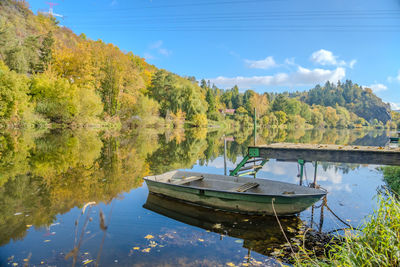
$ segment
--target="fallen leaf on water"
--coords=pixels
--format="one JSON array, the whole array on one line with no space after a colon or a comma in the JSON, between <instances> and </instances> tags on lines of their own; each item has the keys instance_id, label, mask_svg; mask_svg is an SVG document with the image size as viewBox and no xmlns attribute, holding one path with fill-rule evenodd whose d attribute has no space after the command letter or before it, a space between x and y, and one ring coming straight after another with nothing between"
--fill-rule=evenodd
<instances>
[{"instance_id":1,"label":"fallen leaf on water","mask_svg":"<svg viewBox=\"0 0 400 267\"><path fill-rule=\"evenodd\" d=\"M13 266L18 266L18 263L13 263Z\"/></svg>"},{"instance_id":2,"label":"fallen leaf on water","mask_svg":"<svg viewBox=\"0 0 400 267\"><path fill-rule=\"evenodd\" d=\"M44 261L41 261L40 264L44 264Z\"/></svg>"},{"instance_id":3,"label":"fallen leaf on water","mask_svg":"<svg viewBox=\"0 0 400 267\"><path fill-rule=\"evenodd\" d=\"M150 245L149 246L154 248L155 246L156 248L157 244L155 241L150 241Z\"/></svg>"},{"instance_id":4,"label":"fallen leaf on water","mask_svg":"<svg viewBox=\"0 0 400 267\"><path fill-rule=\"evenodd\" d=\"M141 248L139 247L133 247L133 250L139 250Z\"/></svg>"},{"instance_id":5,"label":"fallen leaf on water","mask_svg":"<svg viewBox=\"0 0 400 267\"><path fill-rule=\"evenodd\" d=\"M28 262L28 259L23 259L24 262Z\"/></svg>"},{"instance_id":6,"label":"fallen leaf on water","mask_svg":"<svg viewBox=\"0 0 400 267\"><path fill-rule=\"evenodd\" d=\"M26 225L27 228L29 228L33 225Z\"/></svg>"},{"instance_id":7,"label":"fallen leaf on water","mask_svg":"<svg viewBox=\"0 0 400 267\"><path fill-rule=\"evenodd\" d=\"M226 263L227 266L231 266L232 267L236 266L234 263L230 262Z\"/></svg>"},{"instance_id":8,"label":"fallen leaf on water","mask_svg":"<svg viewBox=\"0 0 400 267\"><path fill-rule=\"evenodd\" d=\"M249 219L245 219L242 221L246 222L250 220Z\"/></svg>"},{"instance_id":9,"label":"fallen leaf on water","mask_svg":"<svg viewBox=\"0 0 400 267\"><path fill-rule=\"evenodd\" d=\"M249 264L247 263L242 263L242 266L249 266Z\"/></svg>"},{"instance_id":10,"label":"fallen leaf on water","mask_svg":"<svg viewBox=\"0 0 400 267\"><path fill-rule=\"evenodd\" d=\"M144 237L144 238L150 240L148 239L153 239L154 237L155 236L149 234Z\"/></svg>"},{"instance_id":11,"label":"fallen leaf on water","mask_svg":"<svg viewBox=\"0 0 400 267\"><path fill-rule=\"evenodd\" d=\"M204 242L204 239L199 238L198 241L200 242Z\"/></svg>"},{"instance_id":12,"label":"fallen leaf on water","mask_svg":"<svg viewBox=\"0 0 400 267\"><path fill-rule=\"evenodd\" d=\"M151 249L149 248L145 248L147 249L143 249L142 252L147 253L149 253Z\"/></svg>"},{"instance_id":13,"label":"fallen leaf on water","mask_svg":"<svg viewBox=\"0 0 400 267\"><path fill-rule=\"evenodd\" d=\"M218 229L222 228L222 225L218 223L214 225L213 224L213 228Z\"/></svg>"},{"instance_id":14,"label":"fallen leaf on water","mask_svg":"<svg viewBox=\"0 0 400 267\"><path fill-rule=\"evenodd\" d=\"M86 252L85 251L84 255L88 255L90 253Z\"/></svg>"},{"instance_id":15,"label":"fallen leaf on water","mask_svg":"<svg viewBox=\"0 0 400 267\"><path fill-rule=\"evenodd\" d=\"M243 243L243 241L238 239L239 240L235 240L236 243Z\"/></svg>"},{"instance_id":16,"label":"fallen leaf on water","mask_svg":"<svg viewBox=\"0 0 400 267\"><path fill-rule=\"evenodd\" d=\"M91 262L93 262L93 260L86 260L82 262L84 265L89 264Z\"/></svg>"},{"instance_id":17,"label":"fallen leaf on water","mask_svg":"<svg viewBox=\"0 0 400 267\"><path fill-rule=\"evenodd\" d=\"M50 242L52 240L44 240L44 242Z\"/></svg>"},{"instance_id":18,"label":"fallen leaf on water","mask_svg":"<svg viewBox=\"0 0 400 267\"><path fill-rule=\"evenodd\" d=\"M287 227L287 231L289 231L291 233L295 233L296 231L296 230L290 227Z\"/></svg>"}]
</instances>

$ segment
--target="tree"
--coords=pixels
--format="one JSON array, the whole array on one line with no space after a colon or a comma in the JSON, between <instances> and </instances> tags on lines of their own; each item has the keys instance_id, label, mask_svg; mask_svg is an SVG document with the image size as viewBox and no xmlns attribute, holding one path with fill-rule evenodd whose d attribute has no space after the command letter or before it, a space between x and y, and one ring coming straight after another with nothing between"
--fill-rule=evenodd
<instances>
[{"instance_id":1,"label":"tree","mask_svg":"<svg viewBox=\"0 0 400 267\"><path fill-rule=\"evenodd\" d=\"M53 51L53 46L55 41L53 35L51 31L47 33L42 42L42 44L39 50L39 62L36 69L37 72L43 72L47 69L49 64L52 62L53 56L52 49Z\"/></svg>"},{"instance_id":2,"label":"tree","mask_svg":"<svg viewBox=\"0 0 400 267\"><path fill-rule=\"evenodd\" d=\"M68 80L61 78L57 78L54 74L48 73L42 73L34 76L31 82L30 92L36 105L35 109L38 113L43 115L47 118L56 123L71 123L76 121L79 110L80 103L79 102L78 89L76 85L70 84Z\"/></svg>"},{"instance_id":3,"label":"tree","mask_svg":"<svg viewBox=\"0 0 400 267\"><path fill-rule=\"evenodd\" d=\"M286 123L288 119L286 113L282 111L275 111L274 114L277 120L277 123L280 125L282 125Z\"/></svg>"},{"instance_id":4,"label":"tree","mask_svg":"<svg viewBox=\"0 0 400 267\"><path fill-rule=\"evenodd\" d=\"M17 120L22 119L25 113L29 109L28 102L28 98L27 94L28 90L28 79L24 75L20 75L8 69L4 62L0 61L0 121L6 121L11 119L15 119Z\"/></svg>"},{"instance_id":5,"label":"tree","mask_svg":"<svg viewBox=\"0 0 400 267\"><path fill-rule=\"evenodd\" d=\"M120 74L117 70L117 64L112 58L108 58L105 63L102 69L103 73L104 73L104 77L101 82L100 93L101 93L102 101L104 104L104 110L108 115L112 116L116 115L119 107L118 98L120 90L120 85L121 79Z\"/></svg>"}]
</instances>

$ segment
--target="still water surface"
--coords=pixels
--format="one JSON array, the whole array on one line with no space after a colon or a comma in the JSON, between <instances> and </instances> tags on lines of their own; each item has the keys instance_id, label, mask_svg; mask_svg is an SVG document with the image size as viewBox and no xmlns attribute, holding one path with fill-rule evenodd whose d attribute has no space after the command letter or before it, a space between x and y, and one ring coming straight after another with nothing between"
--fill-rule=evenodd
<instances>
[{"instance_id":1,"label":"still water surface","mask_svg":"<svg viewBox=\"0 0 400 267\"><path fill-rule=\"evenodd\" d=\"M208 133L206 129L163 131L152 129L141 129L125 133L113 133L88 130L42 132L4 132L0 134L0 266L22 266L27 263L38 266L71 266L75 262L76 266L94 266L97 259L101 266L218 266L277 265L269 256L285 242L274 218L238 215L204 209L152 196L148 198L148 190L141 177L151 174L157 174L176 169L180 169L219 174L224 174L224 150L225 146L227 170L232 169L241 160L247 149L254 141L250 131L232 132L213 131ZM282 219L283 226L289 237L296 235L301 224L326 232L346 227L345 223L358 227L375 206L375 194L384 184L379 166L321 162L318 167L317 180L322 187L328 190L327 205L343 222L339 220L326 208L321 211L320 202L295 217ZM269 130L258 133L257 144L276 142L328 143L364 145L385 145L388 139L386 132L379 132L323 130ZM299 165L294 162L283 162L272 159L258 172L257 177L299 184ZM306 163L304 185L313 182L314 164Z\"/></svg>"}]
</instances>

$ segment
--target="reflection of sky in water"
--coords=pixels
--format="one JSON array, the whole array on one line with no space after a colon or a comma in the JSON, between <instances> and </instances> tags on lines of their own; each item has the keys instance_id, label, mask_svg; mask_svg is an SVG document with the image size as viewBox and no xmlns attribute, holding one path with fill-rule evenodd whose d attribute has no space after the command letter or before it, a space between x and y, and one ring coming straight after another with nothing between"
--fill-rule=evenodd
<instances>
[{"instance_id":1,"label":"reflection of sky in water","mask_svg":"<svg viewBox=\"0 0 400 267\"><path fill-rule=\"evenodd\" d=\"M378 165L364 165L325 163L318 163L317 178L317 183L329 192L327 197L328 201L328 206L340 217L347 222L354 226L358 226L368 214L372 212L376 204L375 196L379 187L384 184L381 172L377 171ZM263 178L297 184L299 183L299 165L295 162L284 162L271 159L257 174L257 178ZM223 157L219 157L205 166L194 165L193 170L201 172L220 174L224 174L224 161ZM328 231L345 227L342 223L335 219L333 215L325 209L323 230ZM313 182L314 172L314 163L306 162L305 167L303 185L307 185ZM311 214L311 207L301 214L302 219L309 222ZM227 173L237 165L227 161ZM320 209L315 211L314 218L319 220L320 213ZM242 158L238 158L236 162L240 162Z\"/></svg>"}]
</instances>

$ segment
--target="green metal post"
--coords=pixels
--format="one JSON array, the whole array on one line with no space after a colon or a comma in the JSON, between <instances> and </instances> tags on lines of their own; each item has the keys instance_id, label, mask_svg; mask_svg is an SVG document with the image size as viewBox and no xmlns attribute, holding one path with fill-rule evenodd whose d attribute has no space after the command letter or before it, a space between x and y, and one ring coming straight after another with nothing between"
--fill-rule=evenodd
<instances>
[{"instance_id":1,"label":"green metal post","mask_svg":"<svg viewBox=\"0 0 400 267\"><path fill-rule=\"evenodd\" d=\"M298 162L300 165L300 184L301 186L303 181L303 177L304 165L305 161L301 159L299 159Z\"/></svg>"},{"instance_id":2,"label":"green metal post","mask_svg":"<svg viewBox=\"0 0 400 267\"><path fill-rule=\"evenodd\" d=\"M315 189L316 185L317 175L318 161L315 161L315 165L314 176L313 186Z\"/></svg>"},{"instance_id":3,"label":"green metal post","mask_svg":"<svg viewBox=\"0 0 400 267\"><path fill-rule=\"evenodd\" d=\"M236 176L237 172L238 174L239 169L243 167L245 164L250 158L251 157L247 154L243 159L236 167L235 169L230 172L230 176Z\"/></svg>"},{"instance_id":4,"label":"green metal post","mask_svg":"<svg viewBox=\"0 0 400 267\"><path fill-rule=\"evenodd\" d=\"M256 128L257 130L256 114L256 108L254 108L254 147L256 144L256 130L257 132Z\"/></svg>"}]
</instances>

